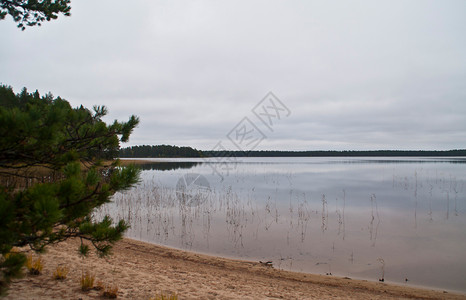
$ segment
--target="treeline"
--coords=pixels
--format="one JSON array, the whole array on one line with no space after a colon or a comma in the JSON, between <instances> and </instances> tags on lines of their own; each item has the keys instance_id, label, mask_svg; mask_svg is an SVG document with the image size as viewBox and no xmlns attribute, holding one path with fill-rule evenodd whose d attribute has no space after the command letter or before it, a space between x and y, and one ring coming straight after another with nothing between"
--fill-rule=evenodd
<instances>
[{"instance_id":1,"label":"treeline","mask_svg":"<svg viewBox=\"0 0 466 300\"><path fill-rule=\"evenodd\" d=\"M153 146L147 145L140 146L134 146L120 149L120 158L158 158L181 157L202 157L202 152L196 149L189 147L182 147L166 145L157 145Z\"/></svg>"},{"instance_id":2,"label":"treeline","mask_svg":"<svg viewBox=\"0 0 466 300\"><path fill-rule=\"evenodd\" d=\"M271 150L261 151L203 151L188 147L181 147L166 145L151 146L145 145L143 146L136 146L120 149L120 157L129 158L186 157L217 157L221 156L250 157L420 157L426 157L430 156L434 157L447 156L445 157L462 156L466 156L466 149L446 150L378 150L356 151L275 151Z\"/></svg>"},{"instance_id":3,"label":"treeline","mask_svg":"<svg viewBox=\"0 0 466 300\"><path fill-rule=\"evenodd\" d=\"M225 156L246 157L406 157L414 157L421 156L425 157L432 156L436 157L445 156L449 157L456 156L466 156L466 149L461 149L457 150L448 150L444 151L426 150L379 150L357 151L250 151L246 152L242 151L229 151L225 152L219 151L204 151L202 152L205 157Z\"/></svg>"}]
</instances>

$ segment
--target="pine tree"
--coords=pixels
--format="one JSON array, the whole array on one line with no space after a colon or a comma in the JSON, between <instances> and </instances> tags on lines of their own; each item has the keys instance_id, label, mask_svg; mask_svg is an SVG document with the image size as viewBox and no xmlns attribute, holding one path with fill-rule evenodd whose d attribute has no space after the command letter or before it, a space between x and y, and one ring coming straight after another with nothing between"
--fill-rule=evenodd
<instances>
[{"instance_id":1,"label":"pine tree","mask_svg":"<svg viewBox=\"0 0 466 300\"><path fill-rule=\"evenodd\" d=\"M117 158L120 142L126 142L139 121L137 117L131 116L127 122L116 121L109 125L102 121L107 112L106 108L97 106L91 111L83 107L72 108L67 101L59 97L55 98L50 94L41 97L38 92L30 93L25 89L19 94L15 95L11 87L0 86L0 288L0 292L5 290L10 279L19 276L25 257L23 253L14 251L14 247L41 252L47 245L59 243L69 238L81 238L80 252L85 255L89 250L89 245L93 246L100 255L108 254L113 243L120 239L128 226L124 221L113 222L109 217L99 220L94 220L92 214L95 209L111 200L111 196L116 192L126 190L138 182L139 172L135 167L120 167Z\"/></svg>"},{"instance_id":2,"label":"pine tree","mask_svg":"<svg viewBox=\"0 0 466 300\"><path fill-rule=\"evenodd\" d=\"M70 4L71 0L0 0L0 20L5 18L9 14L22 30L25 30L26 26L34 26L36 25L41 26L42 22L58 18L58 14L61 13L66 16L70 16L71 7Z\"/></svg>"}]
</instances>

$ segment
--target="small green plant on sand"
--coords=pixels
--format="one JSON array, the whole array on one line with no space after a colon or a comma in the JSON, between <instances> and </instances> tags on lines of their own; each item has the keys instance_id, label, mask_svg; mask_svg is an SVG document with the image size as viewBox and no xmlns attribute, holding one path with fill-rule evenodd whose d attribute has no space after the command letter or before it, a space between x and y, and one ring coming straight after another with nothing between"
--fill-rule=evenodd
<instances>
[{"instance_id":1,"label":"small green plant on sand","mask_svg":"<svg viewBox=\"0 0 466 300\"><path fill-rule=\"evenodd\" d=\"M94 286L95 275L92 274L88 271L85 272L87 273L83 273L80 280L81 288L83 291L87 291L93 288Z\"/></svg>"},{"instance_id":2,"label":"small green plant on sand","mask_svg":"<svg viewBox=\"0 0 466 300\"><path fill-rule=\"evenodd\" d=\"M57 266L54 272L53 273L53 279L60 280L65 280L69 272L69 268L65 266Z\"/></svg>"},{"instance_id":3,"label":"small green plant on sand","mask_svg":"<svg viewBox=\"0 0 466 300\"><path fill-rule=\"evenodd\" d=\"M27 258L26 263L26 267L31 275L40 275L43 269L43 265L41 257L39 257L36 259L33 258L32 254L30 254Z\"/></svg>"},{"instance_id":4,"label":"small green plant on sand","mask_svg":"<svg viewBox=\"0 0 466 300\"><path fill-rule=\"evenodd\" d=\"M175 293L173 293L169 295L162 293L158 295L155 296L155 297L148 299L151 300L178 300L178 295Z\"/></svg>"}]
</instances>

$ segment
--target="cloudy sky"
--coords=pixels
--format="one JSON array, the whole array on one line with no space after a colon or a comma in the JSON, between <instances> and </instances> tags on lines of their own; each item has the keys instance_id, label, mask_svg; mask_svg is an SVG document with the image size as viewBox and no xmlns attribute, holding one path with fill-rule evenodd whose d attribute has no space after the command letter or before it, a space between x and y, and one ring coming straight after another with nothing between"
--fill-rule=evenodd
<instances>
[{"instance_id":1,"label":"cloudy sky","mask_svg":"<svg viewBox=\"0 0 466 300\"><path fill-rule=\"evenodd\" d=\"M303 150L416 149L447 149L466 148L466 1L284 1L199 1L157 0L153 1L91 0L73 0L72 15L20 32L10 17L0 22L0 82L12 86L18 93L22 87L66 98L74 107L82 104L90 108L96 104L109 106L108 120L125 120L133 113L142 119L127 145L164 144L191 146L204 150L213 149L219 141L226 148L234 149L246 133L256 135L247 137L248 146L258 149ZM271 91L280 101L263 98Z\"/></svg>"}]
</instances>

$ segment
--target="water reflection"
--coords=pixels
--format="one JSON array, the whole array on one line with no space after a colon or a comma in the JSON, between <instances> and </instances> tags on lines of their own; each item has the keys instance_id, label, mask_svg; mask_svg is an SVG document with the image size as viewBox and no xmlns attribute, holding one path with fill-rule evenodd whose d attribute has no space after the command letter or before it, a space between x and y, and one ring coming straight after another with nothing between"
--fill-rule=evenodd
<instances>
[{"instance_id":1,"label":"water reflection","mask_svg":"<svg viewBox=\"0 0 466 300\"><path fill-rule=\"evenodd\" d=\"M141 184L128 192L115 195L114 202L101 209L97 215L110 214L115 218L127 220L132 226L127 235L134 238L174 247L230 257L273 262L276 268L375 280L382 278L404 284L407 277L410 283L441 288L466 291L466 216L464 159L432 160L424 159L420 162L404 159L396 163L365 158L351 160L316 158L242 158L242 162L222 180L211 171L213 163L189 160L184 162L196 163L189 169L173 169L169 172L143 171ZM188 172L201 174L210 182L210 190L203 191L203 201L196 206L187 205L176 196L176 183Z\"/></svg>"},{"instance_id":2,"label":"water reflection","mask_svg":"<svg viewBox=\"0 0 466 300\"><path fill-rule=\"evenodd\" d=\"M155 161L151 162L147 162L138 164L136 165L143 170L150 170L167 171L171 171L181 169L190 169L202 163L203 162L188 162L190 161L182 162L160 161Z\"/></svg>"}]
</instances>

